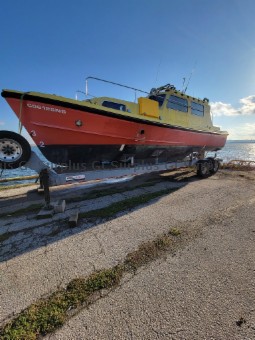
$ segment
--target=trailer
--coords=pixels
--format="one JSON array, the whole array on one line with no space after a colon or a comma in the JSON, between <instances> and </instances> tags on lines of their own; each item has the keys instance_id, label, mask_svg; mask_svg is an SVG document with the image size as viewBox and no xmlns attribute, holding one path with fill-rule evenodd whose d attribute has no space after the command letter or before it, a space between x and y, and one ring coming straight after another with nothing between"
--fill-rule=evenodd
<instances>
[{"instance_id":1,"label":"trailer","mask_svg":"<svg viewBox=\"0 0 255 340\"><path fill-rule=\"evenodd\" d=\"M88 169L85 167L74 170L67 165L52 164L44 161L32 150L30 145L24 137L14 132L13 131L0 131L0 169L5 170L15 169L24 166L33 170L38 173L40 181L40 189L45 191L45 196L46 206L50 206L50 194L49 187L75 183L80 183L93 180L100 180L108 178L120 178L124 176L130 176L141 175L146 173L175 170L180 168L191 167L195 167L197 174L200 178L205 178L217 172L221 161L216 157L209 157L205 158L205 152L199 154L195 153L191 154L183 160L169 163L159 163L156 157L151 163L136 163L135 157L129 157L128 161L124 162L105 163L101 162L96 162L92 168Z\"/></svg>"}]
</instances>

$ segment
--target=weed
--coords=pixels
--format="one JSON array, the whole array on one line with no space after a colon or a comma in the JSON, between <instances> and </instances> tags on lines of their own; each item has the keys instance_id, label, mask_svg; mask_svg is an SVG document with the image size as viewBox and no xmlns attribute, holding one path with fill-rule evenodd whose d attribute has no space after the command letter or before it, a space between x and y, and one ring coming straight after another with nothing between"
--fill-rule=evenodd
<instances>
[{"instance_id":1,"label":"weed","mask_svg":"<svg viewBox=\"0 0 255 340\"><path fill-rule=\"evenodd\" d=\"M17 217L29 212L34 212L32 211L39 210L41 207L42 209L43 204L39 203L40 204L35 204L29 205L29 206L25 208L19 209L10 213L4 213L0 214L0 218L3 217Z\"/></svg>"},{"instance_id":2,"label":"weed","mask_svg":"<svg viewBox=\"0 0 255 340\"><path fill-rule=\"evenodd\" d=\"M90 296L95 292L102 289L108 289L118 284L123 274L123 266L116 266L112 268L99 271L92 274L86 279L81 278L72 280L65 289L60 290L54 293L45 300L39 300L37 303L32 305L22 312L21 312L19 316L0 330L0 335L1 339L5 340L37 339L38 335L45 335L52 332L63 325L68 317L68 311L71 309L76 308L86 302L89 296Z\"/></svg>"},{"instance_id":3,"label":"weed","mask_svg":"<svg viewBox=\"0 0 255 340\"><path fill-rule=\"evenodd\" d=\"M86 283L86 288L88 292L92 292L103 289L110 288L118 284L119 283L123 273L123 269L122 266L117 266L110 269L102 270L98 272L93 273L87 280Z\"/></svg>"},{"instance_id":4,"label":"weed","mask_svg":"<svg viewBox=\"0 0 255 340\"><path fill-rule=\"evenodd\" d=\"M169 236L165 234L162 235L157 237L155 240L144 243L135 251L131 253L128 254L125 260L124 264L126 269L135 271L140 267L146 264L155 259L159 256L161 252L168 249L171 243L171 240Z\"/></svg>"},{"instance_id":5,"label":"weed","mask_svg":"<svg viewBox=\"0 0 255 340\"><path fill-rule=\"evenodd\" d=\"M79 202L84 200L95 199L97 198L124 192L131 191L128 187L124 187L122 188L109 188L101 190L96 190L92 191L89 193L83 194L79 196L68 198L66 200L67 203L75 202ZM159 180L153 180L149 181L133 187L132 190L139 188L150 187L148 186L153 186L159 182Z\"/></svg>"},{"instance_id":6,"label":"weed","mask_svg":"<svg viewBox=\"0 0 255 340\"><path fill-rule=\"evenodd\" d=\"M172 241L171 240L169 236L165 234L163 234L163 235L156 238L157 239L153 241L155 245L158 250L165 250L170 246Z\"/></svg>"},{"instance_id":7,"label":"weed","mask_svg":"<svg viewBox=\"0 0 255 340\"><path fill-rule=\"evenodd\" d=\"M246 321L243 317L240 317L240 319L236 321L236 325L239 327L240 327L247 322Z\"/></svg>"},{"instance_id":8,"label":"weed","mask_svg":"<svg viewBox=\"0 0 255 340\"><path fill-rule=\"evenodd\" d=\"M26 183L24 184L8 185L7 186L3 185L0 186L0 191L8 190L13 189L25 187L29 186L33 186L35 184L33 183Z\"/></svg>"},{"instance_id":9,"label":"weed","mask_svg":"<svg viewBox=\"0 0 255 340\"><path fill-rule=\"evenodd\" d=\"M181 233L179 229L175 228L171 228L169 231L169 234L173 236L179 236Z\"/></svg>"},{"instance_id":10,"label":"weed","mask_svg":"<svg viewBox=\"0 0 255 340\"><path fill-rule=\"evenodd\" d=\"M107 218L111 217L115 215L119 212L132 209L138 206L146 203L153 199L164 195L176 190L177 189L165 189L167 190L162 190L157 192L145 194L132 198L121 201L117 203L114 203L104 208L93 210L79 214L80 218L89 218L93 217L102 218Z\"/></svg>"},{"instance_id":11,"label":"weed","mask_svg":"<svg viewBox=\"0 0 255 340\"><path fill-rule=\"evenodd\" d=\"M0 236L0 243L4 242L4 241L9 239L12 235L13 236L14 233L12 232L7 232L1 235Z\"/></svg>"}]
</instances>

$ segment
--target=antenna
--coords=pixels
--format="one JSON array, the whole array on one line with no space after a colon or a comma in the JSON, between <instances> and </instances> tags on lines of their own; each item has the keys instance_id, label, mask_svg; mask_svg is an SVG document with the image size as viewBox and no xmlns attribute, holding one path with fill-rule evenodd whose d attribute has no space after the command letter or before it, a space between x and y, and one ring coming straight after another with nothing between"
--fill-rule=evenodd
<instances>
[{"instance_id":1,"label":"antenna","mask_svg":"<svg viewBox=\"0 0 255 340\"><path fill-rule=\"evenodd\" d=\"M191 72L186 86L183 92L184 93L186 93L188 87L192 76L195 71L196 66L197 62L196 63L195 61L194 66ZM184 84L183 85L184 87Z\"/></svg>"},{"instance_id":2,"label":"antenna","mask_svg":"<svg viewBox=\"0 0 255 340\"><path fill-rule=\"evenodd\" d=\"M183 78L182 91L183 92L184 92L184 88L186 79L184 76Z\"/></svg>"},{"instance_id":3,"label":"antenna","mask_svg":"<svg viewBox=\"0 0 255 340\"><path fill-rule=\"evenodd\" d=\"M156 75L155 84L157 83L160 69L161 65L162 59L160 59L158 66Z\"/></svg>"}]
</instances>

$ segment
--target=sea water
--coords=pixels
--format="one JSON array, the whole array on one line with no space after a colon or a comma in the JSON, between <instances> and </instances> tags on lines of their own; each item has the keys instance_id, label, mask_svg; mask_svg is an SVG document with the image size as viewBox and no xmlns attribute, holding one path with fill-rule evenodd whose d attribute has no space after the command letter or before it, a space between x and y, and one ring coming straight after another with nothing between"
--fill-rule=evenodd
<instances>
[{"instance_id":1,"label":"sea water","mask_svg":"<svg viewBox=\"0 0 255 340\"><path fill-rule=\"evenodd\" d=\"M221 150L217 152L217 157L223 160L224 164L232 160L246 160L255 161L255 141L227 141L225 147ZM34 171L25 167L11 170L5 170L1 173L0 169L0 178L9 178L25 176L37 175L38 174ZM47 161L35 145L32 149L34 151L39 155L41 159L47 163ZM15 181L10 184L15 184L24 183L24 181ZM11 183L0 183L0 185L7 185ZM211 152L208 156L212 156ZM31 180L28 182L32 182L35 180Z\"/></svg>"},{"instance_id":2,"label":"sea water","mask_svg":"<svg viewBox=\"0 0 255 340\"><path fill-rule=\"evenodd\" d=\"M10 170L3 170L3 172L0 168L0 179L11 178L21 177L28 176L38 175L38 173L24 166L24 167L19 168ZM32 183L36 181L34 180L21 181L17 180L19 181L14 181L10 182L0 183L0 186L7 185L19 184L28 183ZM40 151L36 146L32 146L31 148L43 161L47 163L47 161Z\"/></svg>"},{"instance_id":3,"label":"sea water","mask_svg":"<svg viewBox=\"0 0 255 340\"><path fill-rule=\"evenodd\" d=\"M255 141L227 141L225 147L221 150L217 152L217 156L222 159L223 159L224 164L232 160L244 160L255 161Z\"/></svg>"}]
</instances>

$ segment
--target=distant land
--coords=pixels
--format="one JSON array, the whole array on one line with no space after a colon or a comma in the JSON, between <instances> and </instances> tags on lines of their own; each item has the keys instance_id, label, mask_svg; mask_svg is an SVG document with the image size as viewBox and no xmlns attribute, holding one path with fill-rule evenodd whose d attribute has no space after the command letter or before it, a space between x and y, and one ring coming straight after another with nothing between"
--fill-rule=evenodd
<instances>
[{"instance_id":1,"label":"distant land","mask_svg":"<svg viewBox=\"0 0 255 340\"><path fill-rule=\"evenodd\" d=\"M255 143L255 140L251 139L253 140L231 140L231 139L229 140L228 138L227 143ZM32 142L30 142L31 147L32 146L36 146L36 144Z\"/></svg>"},{"instance_id":2,"label":"distant land","mask_svg":"<svg viewBox=\"0 0 255 340\"><path fill-rule=\"evenodd\" d=\"M255 143L255 140L251 139L249 140L227 140L227 143Z\"/></svg>"}]
</instances>

